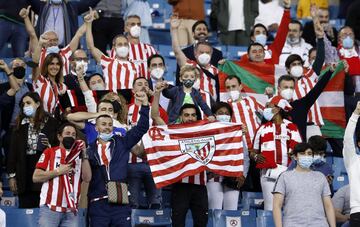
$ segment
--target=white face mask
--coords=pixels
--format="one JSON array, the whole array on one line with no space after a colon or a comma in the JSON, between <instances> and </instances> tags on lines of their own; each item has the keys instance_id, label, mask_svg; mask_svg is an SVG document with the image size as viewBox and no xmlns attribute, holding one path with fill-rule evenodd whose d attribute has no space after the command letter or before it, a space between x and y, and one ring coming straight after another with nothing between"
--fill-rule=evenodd
<instances>
[{"instance_id":1,"label":"white face mask","mask_svg":"<svg viewBox=\"0 0 360 227\"><path fill-rule=\"evenodd\" d=\"M230 91L230 97L233 101L237 101L240 97L240 92L236 90L232 91Z\"/></svg>"},{"instance_id":2,"label":"white face mask","mask_svg":"<svg viewBox=\"0 0 360 227\"><path fill-rule=\"evenodd\" d=\"M88 69L88 63L82 60L80 61L76 61L76 68L81 67L79 66L83 66L84 72L85 74Z\"/></svg>"},{"instance_id":3,"label":"white face mask","mask_svg":"<svg viewBox=\"0 0 360 227\"><path fill-rule=\"evenodd\" d=\"M280 94L283 98L287 100L291 100L293 98L294 90L290 88L286 89L285 89L280 92Z\"/></svg>"},{"instance_id":4,"label":"white face mask","mask_svg":"<svg viewBox=\"0 0 360 227\"><path fill-rule=\"evenodd\" d=\"M156 68L152 69L150 73L151 77L157 80L161 79L162 78L164 73L164 69L162 68Z\"/></svg>"},{"instance_id":5,"label":"white face mask","mask_svg":"<svg viewBox=\"0 0 360 227\"><path fill-rule=\"evenodd\" d=\"M133 25L130 29L130 35L133 37L138 38L140 36L141 32L141 27L136 25L134 27Z\"/></svg>"},{"instance_id":6,"label":"white face mask","mask_svg":"<svg viewBox=\"0 0 360 227\"><path fill-rule=\"evenodd\" d=\"M298 65L297 66L293 66L290 70L291 77L292 76L298 78L303 75L303 67Z\"/></svg>"},{"instance_id":7,"label":"white face mask","mask_svg":"<svg viewBox=\"0 0 360 227\"><path fill-rule=\"evenodd\" d=\"M57 46L49 46L51 47L47 47L46 50L46 55L50 54L51 53L59 53L60 52L60 48Z\"/></svg>"},{"instance_id":8,"label":"white face mask","mask_svg":"<svg viewBox=\"0 0 360 227\"><path fill-rule=\"evenodd\" d=\"M128 56L129 51L129 47L125 46L121 46L123 47L116 47L115 52L116 50L116 54L119 58L120 57L124 58Z\"/></svg>"},{"instance_id":9,"label":"white face mask","mask_svg":"<svg viewBox=\"0 0 360 227\"><path fill-rule=\"evenodd\" d=\"M224 115L226 114L222 115L217 115L216 118L218 121L223 122L230 122L231 118L229 115Z\"/></svg>"},{"instance_id":10,"label":"white face mask","mask_svg":"<svg viewBox=\"0 0 360 227\"><path fill-rule=\"evenodd\" d=\"M93 85L89 88L92 90L98 91L99 90L105 90L105 86L104 85L100 83L97 83Z\"/></svg>"},{"instance_id":11,"label":"white face mask","mask_svg":"<svg viewBox=\"0 0 360 227\"><path fill-rule=\"evenodd\" d=\"M201 54L198 56L198 61L200 65L205 66L208 64L209 64L211 57L209 54L205 53Z\"/></svg>"},{"instance_id":12,"label":"white face mask","mask_svg":"<svg viewBox=\"0 0 360 227\"><path fill-rule=\"evenodd\" d=\"M196 79L193 85L193 88L197 90L201 89L200 88L200 79Z\"/></svg>"}]
</instances>

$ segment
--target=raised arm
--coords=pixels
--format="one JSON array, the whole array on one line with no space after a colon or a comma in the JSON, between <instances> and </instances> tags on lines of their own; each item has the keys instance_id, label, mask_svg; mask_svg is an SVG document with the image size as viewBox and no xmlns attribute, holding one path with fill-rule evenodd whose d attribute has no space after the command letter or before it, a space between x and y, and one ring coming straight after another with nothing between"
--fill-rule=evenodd
<instances>
[{"instance_id":1,"label":"raised arm","mask_svg":"<svg viewBox=\"0 0 360 227\"><path fill-rule=\"evenodd\" d=\"M178 26L179 28L180 23L179 19L176 17L172 16L170 20L171 27L171 31L172 47L176 57L178 65L181 67L186 64L187 59L180 46L177 34Z\"/></svg>"},{"instance_id":2,"label":"raised arm","mask_svg":"<svg viewBox=\"0 0 360 227\"><path fill-rule=\"evenodd\" d=\"M20 88L19 84L17 83L15 78L13 74L13 72L8 66L4 60L0 60L0 69L2 69L6 74L8 76L10 87L16 91L18 91Z\"/></svg>"},{"instance_id":3,"label":"raised arm","mask_svg":"<svg viewBox=\"0 0 360 227\"><path fill-rule=\"evenodd\" d=\"M72 39L69 44L71 51L74 52L76 51L79 45L81 37L85 34L86 30L86 25L85 23L80 26Z\"/></svg>"},{"instance_id":4,"label":"raised arm","mask_svg":"<svg viewBox=\"0 0 360 227\"><path fill-rule=\"evenodd\" d=\"M24 20L25 27L30 39L30 45L29 49L31 54L35 49L38 44L38 38L35 31L33 24L31 22L29 17L30 11L31 6L29 5L26 9L24 8L19 12L19 16L23 18Z\"/></svg>"},{"instance_id":5,"label":"raised arm","mask_svg":"<svg viewBox=\"0 0 360 227\"><path fill-rule=\"evenodd\" d=\"M161 92L163 89L167 87L167 83L162 81L163 82L158 82L155 86L153 98L153 101L151 107L151 117L157 126L158 125L166 125L165 121L161 118L159 110L159 104Z\"/></svg>"},{"instance_id":6,"label":"raised arm","mask_svg":"<svg viewBox=\"0 0 360 227\"><path fill-rule=\"evenodd\" d=\"M277 32L274 41L269 47L272 51L272 59L275 65L279 62L279 58L281 54L283 48L286 41L287 36L289 27L289 24L291 20L290 14L291 0L284 0L283 2L284 8L284 10L282 18Z\"/></svg>"},{"instance_id":7,"label":"raised arm","mask_svg":"<svg viewBox=\"0 0 360 227\"><path fill-rule=\"evenodd\" d=\"M95 15L95 11L91 10L90 9L90 13L85 16L84 19L85 24L86 28L86 41L88 49L90 50L92 55L96 61L96 62L100 63L101 59L101 57L103 54L99 49L95 47L93 39L92 30L92 23L94 19Z\"/></svg>"},{"instance_id":8,"label":"raised arm","mask_svg":"<svg viewBox=\"0 0 360 227\"><path fill-rule=\"evenodd\" d=\"M349 120L345 130L344 139L343 144L344 142L343 152L344 162L346 167L348 168L353 162L358 160L359 157L356 153L356 147L357 147L354 141L354 135L357 123L360 113L360 101L359 101L352 115Z\"/></svg>"},{"instance_id":9,"label":"raised arm","mask_svg":"<svg viewBox=\"0 0 360 227\"><path fill-rule=\"evenodd\" d=\"M319 20L314 20L314 28L316 36L317 41L316 50L316 56L313 66L312 64L312 68L317 75L320 75L321 71L325 58L325 54L324 39L325 35L322 25L321 25Z\"/></svg>"}]
</instances>

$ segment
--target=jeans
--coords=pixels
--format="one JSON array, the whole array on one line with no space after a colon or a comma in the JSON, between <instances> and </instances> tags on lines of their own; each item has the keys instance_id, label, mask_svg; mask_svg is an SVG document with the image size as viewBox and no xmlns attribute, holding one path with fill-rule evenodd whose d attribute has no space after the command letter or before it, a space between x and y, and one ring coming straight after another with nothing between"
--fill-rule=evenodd
<instances>
[{"instance_id":1,"label":"jeans","mask_svg":"<svg viewBox=\"0 0 360 227\"><path fill-rule=\"evenodd\" d=\"M39 218L39 226L42 227L58 227L56 226L65 227L79 227L79 220L78 216L75 216L74 213L70 212L62 213L64 212L57 212L50 210L48 206L44 205L40 207Z\"/></svg>"},{"instance_id":2,"label":"jeans","mask_svg":"<svg viewBox=\"0 0 360 227\"><path fill-rule=\"evenodd\" d=\"M1 58L8 57L23 57L26 50L26 41L28 36L24 25L17 24L10 21L4 19L0 19L0 31L7 31L5 32L1 32L0 39L0 50L2 50L5 45L9 42L11 43L12 47L12 52L13 56L5 56L9 54L6 54L2 52L1 51L0 56Z\"/></svg>"},{"instance_id":3,"label":"jeans","mask_svg":"<svg viewBox=\"0 0 360 227\"><path fill-rule=\"evenodd\" d=\"M134 164L128 164L128 183L130 195L130 203L133 208L139 208L140 204L141 189L143 184L145 190L148 203L150 207L154 204L161 204L162 200L161 199L161 190L156 189L151 173L150 166L146 163L138 163Z\"/></svg>"},{"instance_id":4,"label":"jeans","mask_svg":"<svg viewBox=\"0 0 360 227\"><path fill-rule=\"evenodd\" d=\"M90 202L88 206L88 214L90 221L90 226L93 227L131 227L131 208L127 205L109 204L106 198L95 202Z\"/></svg>"}]
</instances>

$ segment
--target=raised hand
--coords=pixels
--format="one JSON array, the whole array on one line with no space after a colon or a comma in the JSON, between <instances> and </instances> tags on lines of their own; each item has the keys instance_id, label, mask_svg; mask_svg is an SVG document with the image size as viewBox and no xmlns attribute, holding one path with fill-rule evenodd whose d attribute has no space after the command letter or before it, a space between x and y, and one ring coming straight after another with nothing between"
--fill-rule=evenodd
<instances>
[{"instance_id":1,"label":"raised hand","mask_svg":"<svg viewBox=\"0 0 360 227\"><path fill-rule=\"evenodd\" d=\"M140 103L141 101L141 104L146 106L149 105L148 98L147 94L143 91L139 91L135 93L135 99L137 99Z\"/></svg>"},{"instance_id":2,"label":"raised hand","mask_svg":"<svg viewBox=\"0 0 360 227\"><path fill-rule=\"evenodd\" d=\"M83 78L84 72L84 65L82 64L76 64L76 69L75 69L77 76Z\"/></svg>"},{"instance_id":3,"label":"raised hand","mask_svg":"<svg viewBox=\"0 0 360 227\"><path fill-rule=\"evenodd\" d=\"M313 19L317 19L318 17L318 8L315 4L311 4L310 9L310 14Z\"/></svg>"},{"instance_id":4,"label":"raised hand","mask_svg":"<svg viewBox=\"0 0 360 227\"><path fill-rule=\"evenodd\" d=\"M39 45L43 47L45 47L47 43L48 45L49 41L49 40L46 34L44 34L40 36L39 41Z\"/></svg>"},{"instance_id":5,"label":"raised hand","mask_svg":"<svg viewBox=\"0 0 360 227\"><path fill-rule=\"evenodd\" d=\"M322 38L324 37L324 33L325 33L322 25L321 25L319 20L315 20L317 21L314 21L314 28L316 36L316 38Z\"/></svg>"},{"instance_id":6,"label":"raised hand","mask_svg":"<svg viewBox=\"0 0 360 227\"><path fill-rule=\"evenodd\" d=\"M180 19L179 21L178 17L173 15L172 17L171 15L170 21L171 29L176 29L178 28L180 24Z\"/></svg>"},{"instance_id":7,"label":"raised hand","mask_svg":"<svg viewBox=\"0 0 360 227\"><path fill-rule=\"evenodd\" d=\"M26 8L22 8L19 13L19 16L24 19L28 17L30 12L31 5L30 5Z\"/></svg>"},{"instance_id":8,"label":"raised hand","mask_svg":"<svg viewBox=\"0 0 360 227\"><path fill-rule=\"evenodd\" d=\"M1 69L7 74L8 74L12 71L10 69L4 60L0 60L0 69Z\"/></svg>"},{"instance_id":9,"label":"raised hand","mask_svg":"<svg viewBox=\"0 0 360 227\"><path fill-rule=\"evenodd\" d=\"M161 81L157 83L155 87L155 92L160 92L169 86L167 82L168 81Z\"/></svg>"}]
</instances>

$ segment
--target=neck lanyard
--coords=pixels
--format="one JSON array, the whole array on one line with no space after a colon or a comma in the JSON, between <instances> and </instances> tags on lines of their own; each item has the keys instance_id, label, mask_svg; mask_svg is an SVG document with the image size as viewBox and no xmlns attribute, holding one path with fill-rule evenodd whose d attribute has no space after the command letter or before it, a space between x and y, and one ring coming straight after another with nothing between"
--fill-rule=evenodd
<instances>
[{"instance_id":1,"label":"neck lanyard","mask_svg":"<svg viewBox=\"0 0 360 227\"><path fill-rule=\"evenodd\" d=\"M53 28L55 31L55 27L58 16L59 15L60 7L52 7L53 17L54 20L53 21L54 25L53 23Z\"/></svg>"}]
</instances>

